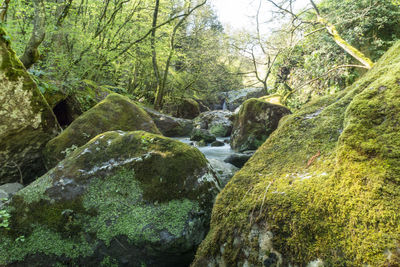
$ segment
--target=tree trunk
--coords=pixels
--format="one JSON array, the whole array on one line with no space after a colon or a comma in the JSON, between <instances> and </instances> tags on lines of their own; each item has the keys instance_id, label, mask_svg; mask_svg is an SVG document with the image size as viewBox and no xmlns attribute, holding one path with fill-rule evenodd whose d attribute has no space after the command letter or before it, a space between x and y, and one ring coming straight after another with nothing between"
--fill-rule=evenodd
<instances>
[{"instance_id":1,"label":"tree trunk","mask_svg":"<svg viewBox=\"0 0 400 267\"><path fill-rule=\"evenodd\" d=\"M10 0L4 0L4 1L1 7L0 8L0 22L3 23L6 21L7 13L9 5Z\"/></svg>"},{"instance_id":2,"label":"tree trunk","mask_svg":"<svg viewBox=\"0 0 400 267\"><path fill-rule=\"evenodd\" d=\"M346 52L358 61L364 66L368 69L371 69L373 65L373 62L366 56L360 51L351 45L341 37L339 33L337 31L335 26L324 19L318 15L318 21L324 25L328 32L333 38L336 44L339 46Z\"/></svg>"},{"instance_id":3,"label":"tree trunk","mask_svg":"<svg viewBox=\"0 0 400 267\"><path fill-rule=\"evenodd\" d=\"M311 4L316 12L317 16L317 21L325 26L325 27L328 32L333 38L336 44L340 47L346 52L362 64L362 65L366 67L364 68L371 69L373 65L373 62L359 50L351 45L341 37L336 28L333 24L330 23L325 19L321 17L319 10L317 6L313 0L309 0Z\"/></svg>"},{"instance_id":4,"label":"tree trunk","mask_svg":"<svg viewBox=\"0 0 400 267\"><path fill-rule=\"evenodd\" d=\"M39 53L38 48L43 41L45 37L45 28L46 24L45 13L45 6L42 0L32 0L34 6L35 12L34 23L34 27L29 41L25 48L24 54L19 58L24 65L26 69L28 69L39 60L40 56Z\"/></svg>"},{"instance_id":5,"label":"tree trunk","mask_svg":"<svg viewBox=\"0 0 400 267\"><path fill-rule=\"evenodd\" d=\"M158 17L159 5L160 0L156 0L153 16L151 38L152 59L153 68L156 80L156 97L154 104L154 108L158 111L161 107L161 103L159 97L157 97L159 95L160 87L160 75L158 67L157 59L157 55L155 42L157 21Z\"/></svg>"}]
</instances>

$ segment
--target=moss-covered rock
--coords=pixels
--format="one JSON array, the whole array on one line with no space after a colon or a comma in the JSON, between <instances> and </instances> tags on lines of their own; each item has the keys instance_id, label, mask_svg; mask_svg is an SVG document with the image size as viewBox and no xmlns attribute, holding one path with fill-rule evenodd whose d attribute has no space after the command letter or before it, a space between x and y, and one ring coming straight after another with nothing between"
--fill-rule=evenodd
<instances>
[{"instance_id":1,"label":"moss-covered rock","mask_svg":"<svg viewBox=\"0 0 400 267\"><path fill-rule=\"evenodd\" d=\"M159 130L161 131L164 136L173 137L189 136L193 128L193 124L192 120L177 118L163 114L147 107L142 107L151 117L154 121Z\"/></svg>"},{"instance_id":2,"label":"moss-covered rock","mask_svg":"<svg viewBox=\"0 0 400 267\"><path fill-rule=\"evenodd\" d=\"M328 266L400 266L400 218L399 214L400 190L400 42L397 42L364 77L341 93L323 98L311 103L300 111L283 119L279 127L259 149L242 170L237 173L219 195L213 210L210 232L198 251L194 266L263 266L287 266L291 265L304 266L311 262Z\"/></svg>"},{"instance_id":3,"label":"moss-covered rock","mask_svg":"<svg viewBox=\"0 0 400 267\"><path fill-rule=\"evenodd\" d=\"M196 149L180 142L157 135L139 131L133 132L111 131L99 135L85 145L73 152L49 172L16 194L7 208L10 215L10 231L0 227L0 265L19 266L57 266L54 264L65 264L69 266L98 266L102 264L113 262L119 266L187 266L193 259L195 249L207 232L211 210L214 198L218 192L219 185L204 156Z\"/></svg>"},{"instance_id":4,"label":"moss-covered rock","mask_svg":"<svg viewBox=\"0 0 400 267\"><path fill-rule=\"evenodd\" d=\"M215 141L216 141L216 137L207 130L204 129L194 128L191 133L190 138L191 141L204 141L207 145L207 143L211 143Z\"/></svg>"},{"instance_id":5,"label":"moss-covered rock","mask_svg":"<svg viewBox=\"0 0 400 267\"><path fill-rule=\"evenodd\" d=\"M230 136L232 129L232 119L233 115L232 112L225 110L216 110L214 111L210 111L202 113L194 119L194 123L195 127L208 130L214 135L218 137L225 137Z\"/></svg>"},{"instance_id":6,"label":"moss-covered rock","mask_svg":"<svg viewBox=\"0 0 400 267\"><path fill-rule=\"evenodd\" d=\"M116 130L129 131L138 130L142 130L153 133L160 133L150 116L141 108L131 101L126 97L116 94L111 94L104 100L86 112L78 118L57 137L49 141L45 148L44 153L45 163L48 168L54 167L58 162L65 158L66 155L78 147L83 145L92 138L99 134L107 131Z\"/></svg>"},{"instance_id":7,"label":"moss-covered rock","mask_svg":"<svg viewBox=\"0 0 400 267\"><path fill-rule=\"evenodd\" d=\"M181 102L177 107L176 117L187 119L193 119L197 117L200 113L200 107L198 101L197 103L194 99L188 98L186 98L181 101Z\"/></svg>"},{"instance_id":8,"label":"moss-covered rock","mask_svg":"<svg viewBox=\"0 0 400 267\"><path fill-rule=\"evenodd\" d=\"M243 103L238 114L235 117L231 139L231 144L232 148L238 151L254 150L261 146L272 132L276 129L281 118L291 113L290 110L283 106L270 103L260 99L252 98Z\"/></svg>"},{"instance_id":9,"label":"moss-covered rock","mask_svg":"<svg viewBox=\"0 0 400 267\"><path fill-rule=\"evenodd\" d=\"M28 182L43 174L46 170L41 158L41 152L45 144L58 133L59 129L56 119L50 108L34 82L21 63L10 46L9 38L4 30L0 27L0 140L0 184L18 181Z\"/></svg>"}]
</instances>

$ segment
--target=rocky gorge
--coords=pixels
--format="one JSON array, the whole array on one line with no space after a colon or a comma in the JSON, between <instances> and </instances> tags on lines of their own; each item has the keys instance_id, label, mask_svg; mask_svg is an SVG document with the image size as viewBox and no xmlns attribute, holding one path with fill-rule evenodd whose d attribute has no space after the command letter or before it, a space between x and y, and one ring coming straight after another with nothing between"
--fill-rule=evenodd
<instances>
[{"instance_id":1,"label":"rocky gorge","mask_svg":"<svg viewBox=\"0 0 400 267\"><path fill-rule=\"evenodd\" d=\"M345 90L316 100L293 113L285 106L269 102L261 88L249 88L222 93L219 100L202 112L199 103L193 99L183 99L179 106L166 108L165 113L154 110L120 93L92 85L84 88L97 97L64 123L69 109L59 104L67 99L56 99L42 94L4 38L0 38L1 85L0 98L5 104L0 107L0 266L205 266L396 266L400 264L399 241L399 181L400 43L395 44L368 73Z\"/></svg>"}]
</instances>

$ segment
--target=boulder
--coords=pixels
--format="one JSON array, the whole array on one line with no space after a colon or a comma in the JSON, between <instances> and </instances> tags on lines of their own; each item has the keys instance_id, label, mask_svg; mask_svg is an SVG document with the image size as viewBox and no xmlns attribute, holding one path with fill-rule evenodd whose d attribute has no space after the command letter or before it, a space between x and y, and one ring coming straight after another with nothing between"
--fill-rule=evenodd
<instances>
[{"instance_id":1,"label":"boulder","mask_svg":"<svg viewBox=\"0 0 400 267\"><path fill-rule=\"evenodd\" d=\"M221 187L224 187L239 169L233 165L229 163L226 163L216 159L208 159L209 162L211 166L215 172L221 184Z\"/></svg>"},{"instance_id":2,"label":"boulder","mask_svg":"<svg viewBox=\"0 0 400 267\"><path fill-rule=\"evenodd\" d=\"M257 98L261 97L265 95L265 91L262 87L259 87L255 88L246 88L239 90L235 90L222 93L225 99L223 106L229 110L230 111L234 111L243 103L247 100L251 98Z\"/></svg>"},{"instance_id":3,"label":"boulder","mask_svg":"<svg viewBox=\"0 0 400 267\"><path fill-rule=\"evenodd\" d=\"M7 183L9 184L4 184L0 186L0 201L3 199L9 199L14 195L20 190L23 188L23 185L19 183Z\"/></svg>"},{"instance_id":4,"label":"boulder","mask_svg":"<svg viewBox=\"0 0 400 267\"><path fill-rule=\"evenodd\" d=\"M242 168L247 161L251 158L254 153L254 150L253 152L243 153L235 153L224 159L224 162L229 163L238 168Z\"/></svg>"},{"instance_id":5,"label":"boulder","mask_svg":"<svg viewBox=\"0 0 400 267\"><path fill-rule=\"evenodd\" d=\"M218 137L226 137L230 135L232 130L232 112L225 110L226 111L220 110L212 111L202 113L197 117L195 118L194 123L195 127L208 130L213 134Z\"/></svg>"},{"instance_id":6,"label":"boulder","mask_svg":"<svg viewBox=\"0 0 400 267\"><path fill-rule=\"evenodd\" d=\"M213 209L210 232L198 250L193 266L297 266L400 266L400 218L399 214L400 192L400 42L397 42L374 66L355 83L341 92L314 100L295 113L282 120L279 127L257 151L241 170L237 173L219 195Z\"/></svg>"},{"instance_id":7,"label":"boulder","mask_svg":"<svg viewBox=\"0 0 400 267\"><path fill-rule=\"evenodd\" d=\"M163 114L154 110L149 108L143 107L144 110L148 113L155 123L158 128L164 136L171 137L176 137L189 136L193 128L193 124L192 120L177 118Z\"/></svg>"},{"instance_id":8,"label":"boulder","mask_svg":"<svg viewBox=\"0 0 400 267\"><path fill-rule=\"evenodd\" d=\"M200 108L199 103L194 100L195 99L186 98L181 101L181 102L177 107L176 117L187 119L193 119L197 117L200 113Z\"/></svg>"},{"instance_id":9,"label":"boulder","mask_svg":"<svg viewBox=\"0 0 400 267\"><path fill-rule=\"evenodd\" d=\"M104 132L114 130L130 131L137 130L142 130L153 133L160 133L150 116L141 108L131 101L126 97L116 94L110 94L106 99L99 103L91 109L86 112L79 117L58 136L49 141L44 151L45 164L48 168L52 168L67 155L75 149L83 145L93 137Z\"/></svg>"},{"instance_id":10,"label":"boulder","mask_svg":"<svg viewBox=\"0 0 400 267\"><path fill-rule=\"evenodd\" d=\"M211 143L212 148L213 147L220 147L225 145L225 143L217 140Z\"/></svg>"},{"instance_id":11,"label":"boulder","mask_svg":"<svg viewBox=\"0 0 400 267\"><path fill-rule=\"evenodd\" d=\"M233 149L238 151L255 150L261 145L278 126L279 121L282 117L291 113L290 110L283 106L269 103L262 100L253 98L246 101L241 107L239 112L235 117L231 139L231 145Z\"/></svg>"},{"instance_id":12,"label":"boulder","mask_svg":"<svg viewBox=\"0 0 400 267\"><path fill-rule=\"evenodd\" d=\"M206 147L207 145L207 143L203 140L199 140L201 141L196 141L194 144L194 146L199 147Z\"/></svg>"},{"instance_id":13,"label":"boulder","mask_svg":"<svg viewBox=\"0 0 400 267\"><path fill-rule=\"evenodd\" d=\"M5 183L16 182L28 183L46 172L46 170L41 158L41 152L47 142L59 133L60 128L52 111L35 83L25 69L10 46L9 37L4 30L0 27L0 116L0 185Z\"/></svg>"},{"instance_id":14,"label":"boulder","mask_svg":"<svg viewBox=\"0 0 400 267\"><path fill-rule=\"evenodd\" d=\"M215 141L216 139L216 137L207 130L202 129L194 128L191 133L190 138L191 141L203 141L207 143L211 143Z\"/></svg>"},{"instance_id":15,"label":"boulder","mask_svg":"<svg viewBox=\"0 0 400 267\"><path fill-rule=\"evenodd\" d=\"M207 233L211 209L219 186L218 181L203 155L197 149L165 137L140 131L131 132L111 131L99 135L83 146L74 151L54 168L15 195L7 207L9 214L9 229L0 228L0 266L59 266L63 265L76 266L188 266L193 259L196 247Z\"/></svg>"}]
</instances>

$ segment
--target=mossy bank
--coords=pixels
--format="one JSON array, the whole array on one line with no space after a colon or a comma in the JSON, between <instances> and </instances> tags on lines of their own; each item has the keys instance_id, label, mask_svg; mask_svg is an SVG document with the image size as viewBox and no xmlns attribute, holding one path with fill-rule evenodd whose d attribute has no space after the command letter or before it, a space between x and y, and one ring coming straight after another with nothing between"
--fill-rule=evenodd
<instances>
[{"instance_id":1,"label":"mossy bank","mask_svg":"<svg viewBox=\"0 0 400 267\"><path fill-rule=\"evenodd\" d=\"M210 232L198 250L194 266L305 266L310 263L328 266L398 266L400 262L399 244L400 236L400 122L400 43L396 43L365 76L341 93L323 98L311 103L300 111L283 119L278 128L258 150L242 170L238 172L219 195L213 210Z\"/></svg>"}]
</instances>

